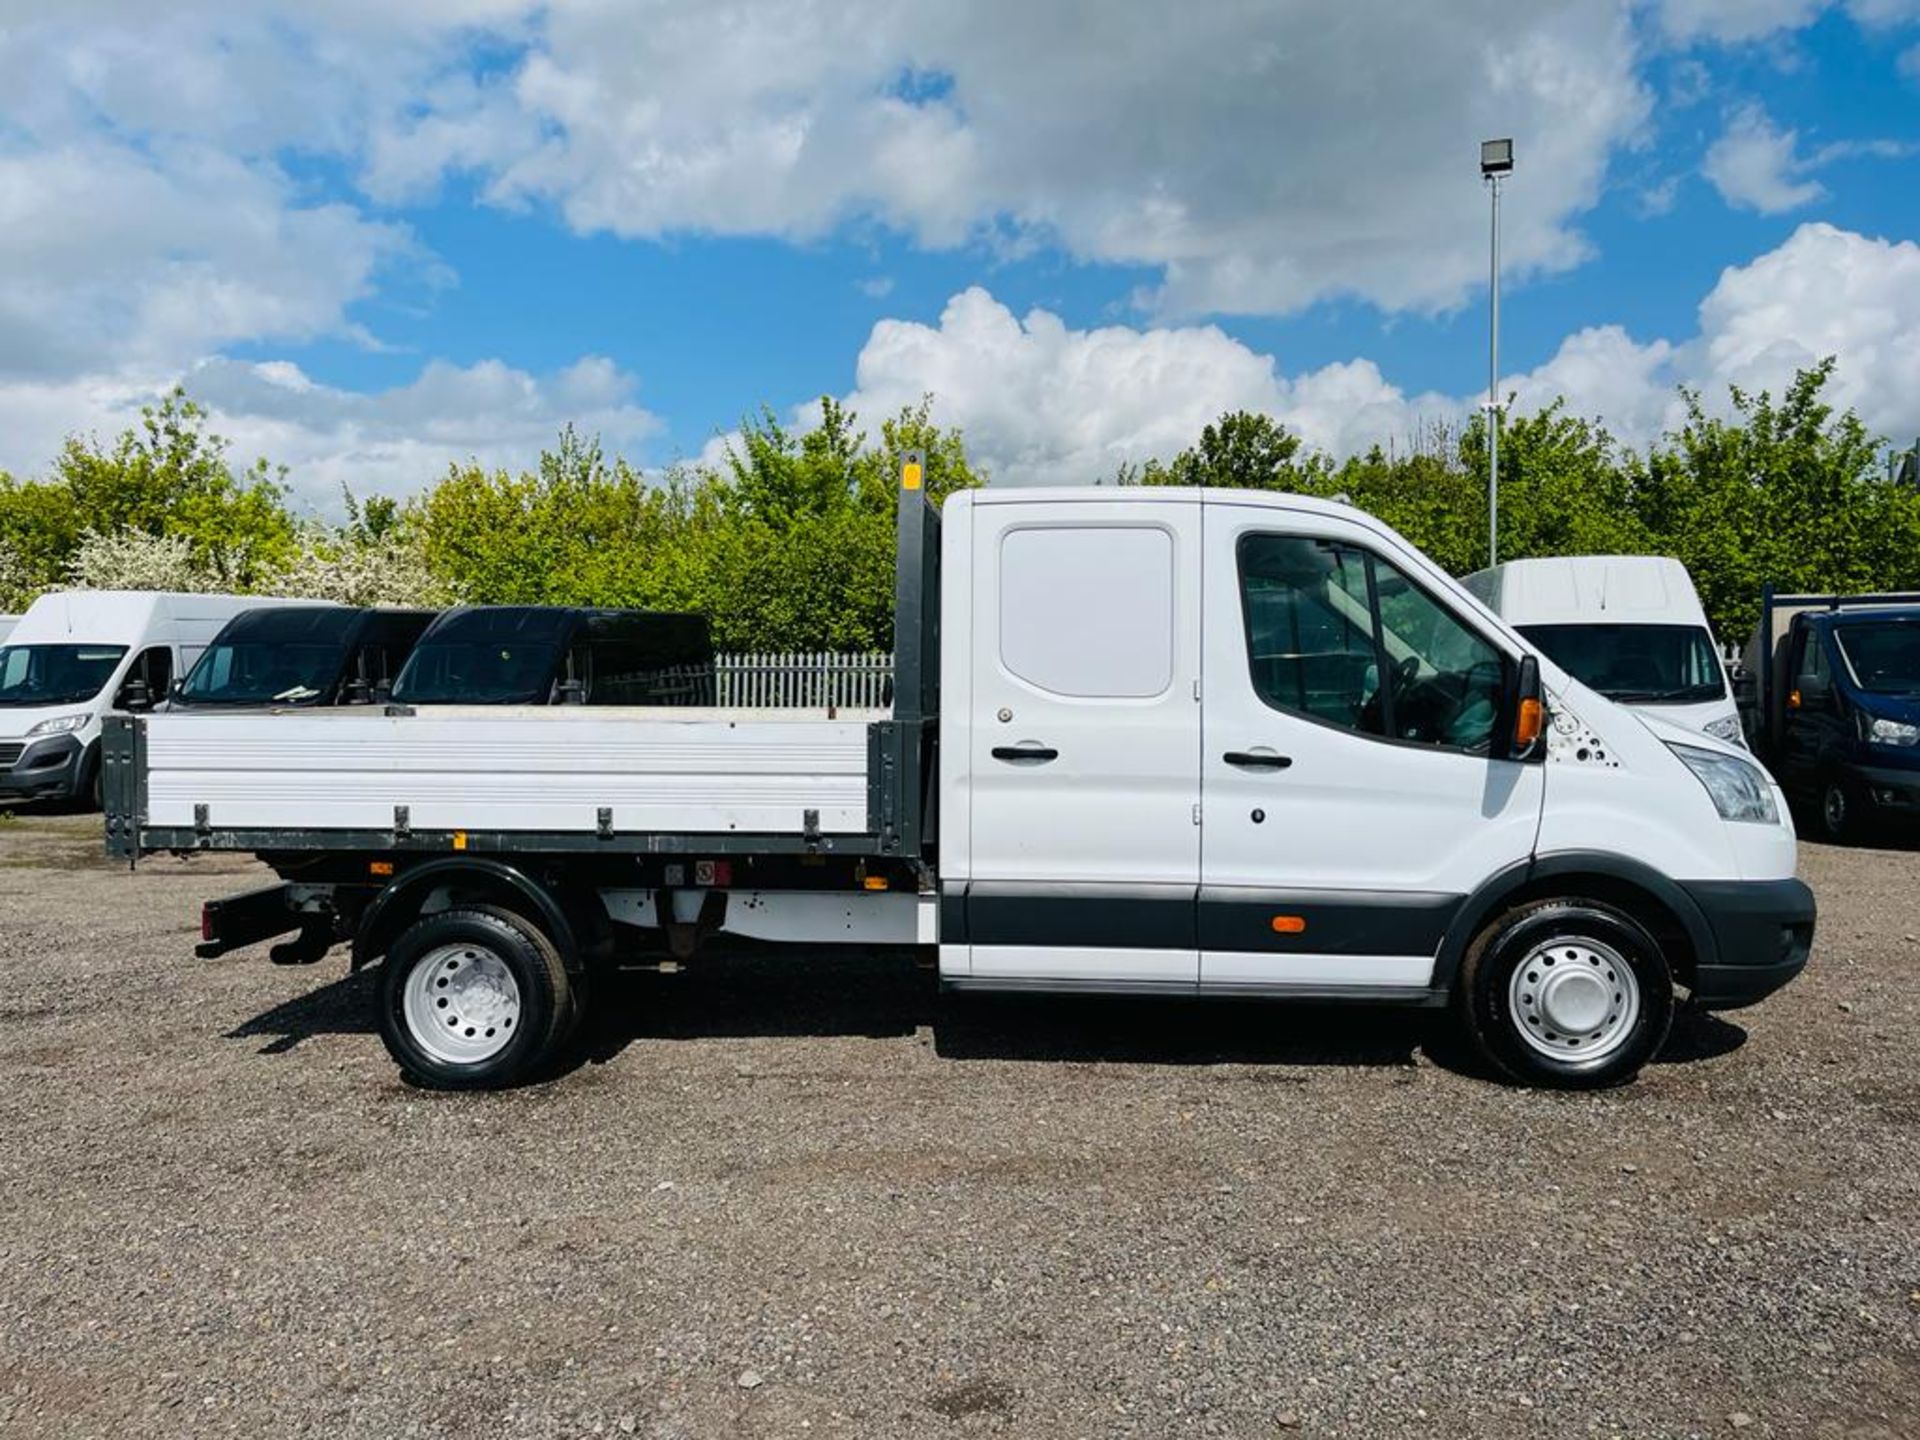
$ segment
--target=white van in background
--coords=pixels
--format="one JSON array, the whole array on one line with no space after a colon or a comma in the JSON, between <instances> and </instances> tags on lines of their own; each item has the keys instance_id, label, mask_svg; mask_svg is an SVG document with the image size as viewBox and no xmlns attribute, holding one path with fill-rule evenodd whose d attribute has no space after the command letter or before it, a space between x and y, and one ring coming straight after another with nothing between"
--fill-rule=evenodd
<instances>
[{"instance_id":1,"label":"white van in background","mask_svg":"<svg viewBox=\"0 0 1920 1440\"><path fill-rule=\"evenodd\" d=\"M146 710L165 697L174 678L184 674L226 622L244 610L298 602L247 596L118 591L72 591L44 594L31 605L0 646L0 800L96 800L99 792L99 745L102 717L112 711Z\"/></svg>"},{"instance_id":2,"label":"white van in background","mask_svg":"<svg viewBox=\"0 0 1920 1440\"><path fill-rule=\"evenodd\" d=\"M1573 676L1608 698L1729 743L1744 744L1739 716L1706 616L1685 566L1677 559L1653 556L1579 556L1513 560L1465 577L1463 585Z\"/></svg>"}]
</instances>

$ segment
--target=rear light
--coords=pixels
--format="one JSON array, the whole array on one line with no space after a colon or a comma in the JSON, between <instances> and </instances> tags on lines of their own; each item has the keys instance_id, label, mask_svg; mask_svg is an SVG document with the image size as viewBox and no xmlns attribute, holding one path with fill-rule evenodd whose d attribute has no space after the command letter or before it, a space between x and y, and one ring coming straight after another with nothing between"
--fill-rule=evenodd
<instances>
[{"instance_id":1,"label":"rear light","mask_svg":"<svg viewBox=\"0 0 1920 1440\"><path fill-rule=\"evenodd\" d=\"M215 938L214 912L212 906L203 904L200 924L201 940L209 942Z\"/></svg>"}]
</instances>

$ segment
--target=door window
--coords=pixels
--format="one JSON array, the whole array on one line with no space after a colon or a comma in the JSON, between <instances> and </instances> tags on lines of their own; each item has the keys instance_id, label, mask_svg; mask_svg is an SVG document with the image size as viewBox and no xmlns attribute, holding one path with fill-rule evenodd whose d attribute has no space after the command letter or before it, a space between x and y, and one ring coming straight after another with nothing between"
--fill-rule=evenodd
<instances>
[{"instance_id":1,"label":"door window","mask_svg":"<svg viewBox=\"0 0 1920 1440\"><path fill-rule=\"evenodd\" d=\"M136 698L135 680L144 681L145 693L140 699L149 706L167 698L172 676L172 656L169 647L155 646L141 653L129 668L115 701L116 708L126 708L130 700Z\"/></svg>"},{"instance_id":2,"label":"door window","mask_svg":"<svg viewBox=\"0 0 1920 1440\"><path fill-rule=\"evenodd\" d=\"M1261 699L1278 709L1373 736L1480 753L1489 751L1501 707L1505 664L1502 654L1390 563L1359 547L1295 536L1255 534L1240 541L1238 559L1252 682Z\"/></svg>"},{"instance_id":3,"label":"door window","mask_svg":"<svg viewBox=\"0 0 1920 1440\"><path fill-rule=\"evenodd\" d=\"M1147 698L1163 694L1172 681L1174 642L1174 572L1172 535L1157 526L1108 526L1092 527L1022 527L1006 532L1000 551L1000 662L1010 674L1041 690L1068 697Z\"/></svg>"},{"instance_id":4,"label":"door window","mask_svg":"<svg viewBox=\"0 0 1920 1440\"><path fill-rule=\"evenodd\" d=\"M1820 691L1826 689L1828 684L1828 672L1823 645L1820 636L1811 630L1803 631L1803 648L1794 687L1806 691Z\"/></svg>"}]
</instances>

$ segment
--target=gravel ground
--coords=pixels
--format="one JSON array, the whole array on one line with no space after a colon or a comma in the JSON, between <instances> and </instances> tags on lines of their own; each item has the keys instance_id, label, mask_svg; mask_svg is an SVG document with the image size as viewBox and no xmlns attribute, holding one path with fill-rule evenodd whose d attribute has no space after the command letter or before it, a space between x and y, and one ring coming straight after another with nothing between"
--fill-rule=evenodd
<instances>
[{"instance_id":1,"label":"gravel ground","mask_svg":"<svg viewBox=\"0 0 1920 1440\"><path fill-rule=\"evenodd\" d=\"M28 818L0 826L0 1429L6 1435L1284 1436L1908 1436L1920 1433L1920 996L1910 978L1920 940L1920 866L1911 852L1803 850L1824 916L1811 971L1762 1008L1684 1024L1665 1058L1631 1088L1598 1095L1527 1094L1466 1074L1419 1017L1276 1007L1080 1001L941 1002L928 975L858 956L803 966L769 959L632 982L581 1067L553 1084L499 1096L433 1096L400 1085L367 1019L368 986L337 955L314 969L276 969L255 953L198 963L191 954L200 900L252 884L253 867L224 857L108 868L90 821Z\"/></svg>"}]
</instances>

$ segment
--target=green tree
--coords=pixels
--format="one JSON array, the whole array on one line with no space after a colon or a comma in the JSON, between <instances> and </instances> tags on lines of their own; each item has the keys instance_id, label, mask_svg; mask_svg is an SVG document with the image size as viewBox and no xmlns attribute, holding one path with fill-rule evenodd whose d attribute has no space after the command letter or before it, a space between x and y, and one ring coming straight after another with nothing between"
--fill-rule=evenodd
<instances>
[{"instance_id":1,"label":"green tree","mask_svg":"<svg viewBox=\"0 0 1920 1440\"><path fill-rule=\"evenodd\" d=\"M177 387L157 404L142 408L140 423L122 433L109 448L88 437L70 437L45 480L22 482L0 476L0 533L39 587L59 583L87 534L114 536L129 532L187 541L192 566L225 588L247 590L292 554L296 529L286 507L283 474L261 460L237 473L228 462L229 442L209 429L207 412Z\"/></svg>"},{"instance_id":2,"label":"green tree","mask_svg":"<svg viewBox=\"0 0 1920 1440\"><path fill-rule=\"evenodd\" d=\"M1835 365L1830 359L1798 374L1780 399L1732 388L1732 417L1711 416L1697 391L1684 391L1688 419L1655 448L1634 494L1639 519L1658 547L1687 563L1714 625L1728 636L1743 636L1757 617L1761 587L1832 592L1910 588L1920 583L1920 493L1889 481L1880 464L1881 446L1850 410L1839 415L1823 397Z\"/></svg>"},{"instance_id":3,"label":"green tree","mask_svg":"<svg viewBox=\"0 0 1920 1440\"><path fill-rule=\"evenodd\" d=\"M1266 414L1241 410L1228 412L1204 427L1197 442L1165 464L1151 459L1137 472L1124 472L1123 482L1154 486L1207 486L1288 491L1308 489L1325 476L1325 457L1311 455L1305 465L1295 463L1303 442Z\"/></svg>"}]
</instances>

